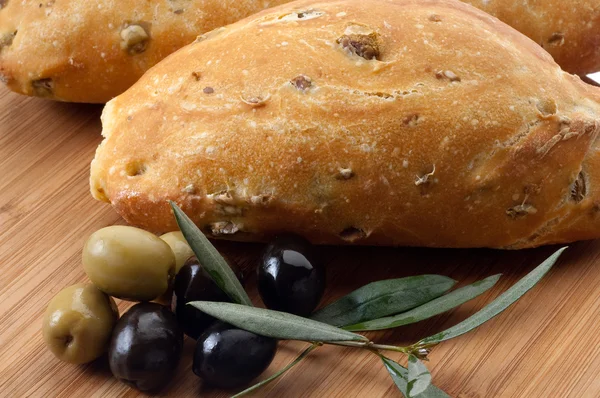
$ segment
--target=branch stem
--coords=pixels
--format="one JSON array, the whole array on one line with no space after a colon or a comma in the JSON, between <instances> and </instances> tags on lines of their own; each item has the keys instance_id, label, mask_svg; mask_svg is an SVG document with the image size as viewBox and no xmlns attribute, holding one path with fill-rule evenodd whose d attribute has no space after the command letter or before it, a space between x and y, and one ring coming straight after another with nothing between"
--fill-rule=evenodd
<instances>
[{"instance_id":1,"label":"branch stem","mask_svg":"<svg viewBox=\"0 0 600 398\"><path fill-rule=\"evenodd\" d=\"M368 342L355 342L350 341L346 342L323 342L323 344L343 346L373 350L391 351L404 353L405 354L409 354L409 349L402 347L387 345L376 344L370 341Z\"/></svg>"}]
</instances>

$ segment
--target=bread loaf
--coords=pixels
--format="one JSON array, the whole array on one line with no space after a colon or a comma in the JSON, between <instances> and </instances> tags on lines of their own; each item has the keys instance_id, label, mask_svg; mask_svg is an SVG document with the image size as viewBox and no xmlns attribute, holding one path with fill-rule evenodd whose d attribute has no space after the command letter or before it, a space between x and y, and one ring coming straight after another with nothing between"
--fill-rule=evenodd
<instances>
[{"instance_id":1,"label":"bread loaf","mask_svg":"<svg viewBox=\"0 0 600 398\"><path fill-rule=\"evenodd\" d=\"M462 0L493 15L512 26L529 37L548 51L561 66L564 70L581 75L600 71L600 1L596 0L526 0L522 1L510 0Z\"/></svg>"},{"instance_id":2,"label":"bread loaf","mask_svg":"<svg viewBox=\"0 0 600 398\"><path fill-rule=\"evenodd\" d=\"M171 53L194 40L198 35L223 25L231 23L267 7L287 2L283 0L104 0L97 1L63 0L32 1L28 0L0 0L0 80L4 80L13 91L62 101L104 103L129 88L146 70Z\"/></svg>"},{"instance_id":3,"label":"bread loaf","mask_svg":"<svg viewBox=\"0 0 600 398\"><path fill-rule=\"evenodd\" d=\"M146 70L171 53L194 40L197 35L233 22L267 7L289 2L289 0L161 0L154 1L104 0L91 3L74 0L55 0L43 2L8 0L0 0L0 80L5 81L10 89L19 93L72 102L105 102L129 88ZM600 6L596 0L549 0L545 1L481 0L465 0L470 3L498 17L526 34L549 51L567 72L583 74L600 70Z\"/></svg>"},{"instance_id":4,"label":"bread loaf","mask_svg":"<svg viewBox=\"0 0 600 398\"><path fill-rule=\"evenodd\" d=\"M108 103L102 115L104 140L91 166L91 190L95 198L108 202L131 224L157 232L177 229L167 200L174 200L208 235L243 240L263 240L283 230L302 234L314 243L462 247L521 248L600 237L600 90L563 71L540 46L507 25L477 9L454 0L370 0L326 1L304 0L268 10L207 35L160 62L126 93Z\"/></svg>"}]
</instances>

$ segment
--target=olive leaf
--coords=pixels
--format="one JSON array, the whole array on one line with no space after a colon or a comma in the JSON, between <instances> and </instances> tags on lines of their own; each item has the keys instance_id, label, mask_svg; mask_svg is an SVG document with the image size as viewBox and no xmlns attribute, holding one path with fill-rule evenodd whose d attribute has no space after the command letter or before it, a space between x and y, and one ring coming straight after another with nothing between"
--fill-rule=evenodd
<instances>
[{"instance_id":1,"label":"olive leaf","mask_svg":"<svg viewBox=\"0 0 600 398\"><path fill-rule=\"evenodd\" d=\"M450 278L438 275L424 275L380 281L368 284L356 290L323 308L315 312L310 318L321 322L340 327L404 312L428 302L440 296L450 290L456 282Z\"/></svg>"},{"instance_id":2,"label":"olive leaf","mask_svg":"<svg viewBox=\"0 0 600 398\"><path fill-rule=\"evenodd\" d=\"M311 352L319 346L318 344L313 344L306 349L292 362L268 378L238 393L230 398L238 398L244 396L257 390L268 384L281 376L293 367L299 363Z\"/></svg>"},{"instance_id":3,"label":"olive leaf","mask_svg":"<svg viewBox=\"0 0 600 398\"><path fill-rule=\"evenodd\" d=\"M233 271L226 261L193 222L172 200L170 203L178 225L183 235L201 264L219 288L225 292L234 302L248 306L253 306L250 299Z\"/></svg>"},{"instance_id":4,"label":"olive leaf","mask_svg":"<svg viewBox=\"0 0 600 398\"><path fill-rule=\"evenodd\" d=\"M479 296L494 286L502 275L498 274L458 289L418 307L404 313L388 317L381 318L343 327L343 329L351 331L370 331L394 328L418 322L440 314L456 307Z\"/></svg>"},{"instance_id":5,"label":"olive leaf","mask_svg":"<svg viewBox=\"0 0 600 398\"><path fill-rule=\"evenodd\" d=\"M541 264L528 274L495 300L484 308L462 322L453 327L434 335L424 339L414 346L419 346L439 343L462 335L481 325L499 314L519 299L539 282L553 266L567 247L558 250Z\"/></svg>"},{"instance_id":6,"label":"olive leaf","mask_svg":"<svg viewBox=\"0 0 600 398\"><path fill-rule=\"evenodd\" d=\"M402 394L407 397L408 395L408 370L396 362L384 356L380 356L384 364L392 379ZM451 398L445 392L431 384L418 396L420 398Z\"/></svg>"},{"instance_id":7,"label":"olive leaf","mask_svg":"<svg viewBox=\"0 0 600 398\"><path fill-rule=\"evenodd\" d=\"M250 332L260 335L277 339L294 340L317 342L353 341L368 342L368 339L363 336L340 329L330 325L312 320L287 313L230 303L198 301L188 303L201 311L218 319Z\"/></svg>"},{"instance_id":8,"label":"olive leaf","mask_svg":"<svg viewBox=\"0 0 600 398\"><path fill-rule=\"evenodd\" d=\"M411 354L408 358L407 395L408 398L415 397L424 392L431 384L431 374L424 364L415 356Z\"/></svg>"}]
</instances>

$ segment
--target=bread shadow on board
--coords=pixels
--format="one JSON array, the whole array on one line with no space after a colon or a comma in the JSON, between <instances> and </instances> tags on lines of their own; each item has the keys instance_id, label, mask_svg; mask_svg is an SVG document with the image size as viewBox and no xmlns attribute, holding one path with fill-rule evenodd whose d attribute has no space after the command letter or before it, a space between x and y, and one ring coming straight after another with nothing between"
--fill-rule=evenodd
<instances>
[{"instance_id":1,"label":"bread shadow on board","mask_svg":"<svg viewBox=\"0 0 600 398\"><path fill-rule=\"evenodd\" d=\"M69 112L94 115L99 117L105 105L101 104L71 103L66 102L62 102L50 100L40 99L34 97L30 100L37 102L41 101L48 107L49 111L52 111L61 113L66 111Z\"/></svg>"},{"instance_id":2,"label":"bread shadow on board","mask_svg":"<svg viewBox=\"0 0 600 398\"><path fill-rule=\"evenodd\" d=\"M100 119L103 105L91 104L66 103L24 96L9 92L5 88L0 86L0 117L3 121L0 127L0 134L4 132L18 131L20 136L29 134L36 135L42 130L57 135L64 134L65 129L77 130L77 134L92 134L100 137L102 129Z\"/></svg>"},{"instance_id":3,"label":"bread shadow on board","mask_svg":"<svg viewBox=\"0 0 600 398\"><path fill-rule=\"evenodd\" d=\"M104 105L94 104L70 103L60 102L48 100L41 100L34 98L32 100L43 101L49 113L65 118L65 122L72 126L81 126L78 130L78 134L92 134L101 137L102 126L100 118Z\"/></svg>"},{"instance_id":4,"label":"bread shadow on board","mask_svg":"<svg viewBox=\"0 0 600 398\"><path fill-rule=\"evenodd\" d=\"M493 288L478 298L453 310L416 324L386 331L374 332L368 334L372 339L391 344L410 344L428 335L436 333L469 317L503 292L532 270L563 245L556 245L531 249L511 251L484 249L443 249L411 248L327 246L319 247L327 269L327 286L321 307L366 284L380 280L427 274L437 274L447 276L457 281L454 289L500 273L502 277ZM246 286L253 301L259 306L263 306L256 293L255 268L260 260L260 254L265 245L233 242L215 241L215 246L227 257L235 261L242 269L246 279ZM600 251L599 240L572 243L546 279L560 279L560 274L576 272L575 268L585 265L585 257L598 255Z\"/></svg>"}]
</instances>

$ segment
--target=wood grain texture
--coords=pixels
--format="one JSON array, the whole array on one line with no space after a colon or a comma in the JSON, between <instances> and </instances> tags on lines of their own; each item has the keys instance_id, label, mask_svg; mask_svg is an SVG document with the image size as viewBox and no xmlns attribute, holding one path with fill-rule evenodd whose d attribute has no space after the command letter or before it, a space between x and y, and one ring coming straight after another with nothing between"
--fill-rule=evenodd
<instances>
[{"instance_id":1,"label":"wood grain texture","mask_svg":"<svg viewBox=\"0 0 600 398\"><path fill-rule=\"evenodd\" d=\"M59 362L45 349L41 334L41 317L50 298L65 286L86 280L80 261L82 245L91 232L105 226L122 222L110 207L94 201L88 193L88 166L100 137L99 106L62 104L21 97L0 89L0 397L42 397L141 396L137 392L115 381L111 376L105 357L87 366L75 366ZM434 348L429 365L437 385L454 397L474 398L493 397L553 397L600 398L600 241L573 244L550 274L533 290L502 315L473 332ZM505 275L493 290L453 311L417 325L368 335L379 343L406 344L456 323L483 306L538 264L555 249L551 247L515 252L483 250L445 250L374 248L324 248L322 252L328 263L328 289L324 301L328 302L370 281L426 273L440 273L466 284L501 271ZM255 395L264 397L400 397L377 358L362 351L324 346L282 378ZM190 371L193 341L186 340L184 358L174 380L160 395L221 397L229 394L204 387ZM237 261L249 276L249 295L258 303L252 270L262 246L249 244L219 243L219 248ZM306 345L298 342L282 343L268 374L290 362ZM129 303L120 302L123 311Z\"/></svg>"}]
</instances>

